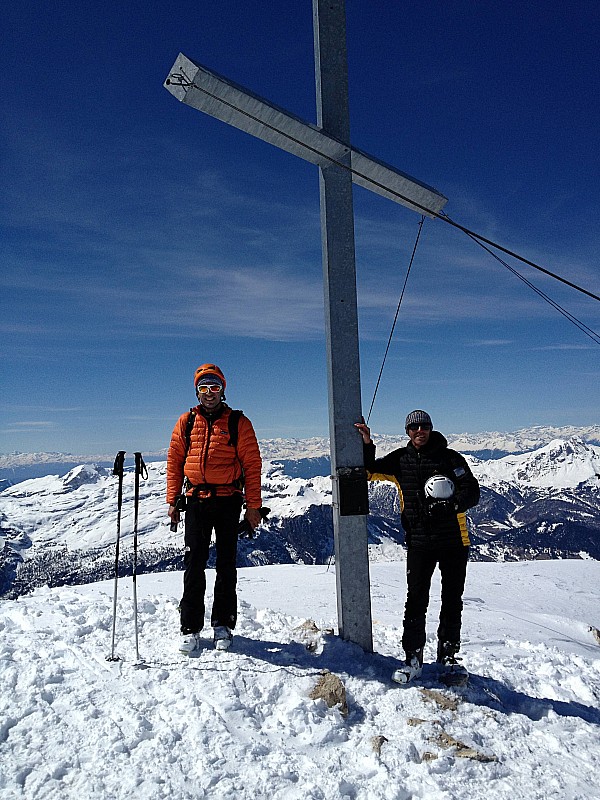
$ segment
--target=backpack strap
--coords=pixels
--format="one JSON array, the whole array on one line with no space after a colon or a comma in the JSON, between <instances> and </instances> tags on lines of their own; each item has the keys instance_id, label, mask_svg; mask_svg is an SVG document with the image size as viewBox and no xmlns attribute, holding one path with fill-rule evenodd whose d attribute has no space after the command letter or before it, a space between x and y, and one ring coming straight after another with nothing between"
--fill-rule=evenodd
<instances>
[{"instance_id":1,"label":"backpack strap","mask_svg":"<svg viewBox=\"0 0 600 800\"><path fill-rule=\"evenodd\" d=\"M185 431L185 452L184 463L187 458L187 455L190 447L191 441L191 435L195 421L196 413L195 409L191 408L189 413Z\"/></svg>"},{"instance_id":2,"label":"backpack strap","mask_svg":"<svg viewBox=\"0 0 600 800\"><path fill-rule=\"evenodd\" d=\"M232 409L228 418L229 444L234 446L237 456L237 447L239 431L239 420L243 415L243 411L234 409Z\"/></svg>"},{"instance_id":3,"label":"backpack strap","mask_svg":"<svg viewBox=\"0 0 600 800\"><path fill-rule=\"evenodd\" d=\"M191 443L191 435L195 420L196 412L194 408L190 408L186 425L184 437L185 444L184 463L185 464ZM184 497L189 487L189 481L185 475L181 492Z\"/></svg>"}]
</instances>

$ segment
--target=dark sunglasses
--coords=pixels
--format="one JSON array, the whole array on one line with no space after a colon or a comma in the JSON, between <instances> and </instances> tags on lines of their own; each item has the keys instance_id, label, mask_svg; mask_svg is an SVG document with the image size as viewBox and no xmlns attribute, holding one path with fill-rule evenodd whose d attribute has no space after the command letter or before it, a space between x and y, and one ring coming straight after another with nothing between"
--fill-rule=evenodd
<instances>
[{"instance_id":1,"label":"dark sunglasses","mask_svg":"<svg viewBox=\"0 0 600 800\"><path fill-rule=\"evenodd\" d=\"M431 424L411 424L407 426L408 431L415 432L419 430L426 431L431 431L432 429Z\"/></svg>"}]
</instances>

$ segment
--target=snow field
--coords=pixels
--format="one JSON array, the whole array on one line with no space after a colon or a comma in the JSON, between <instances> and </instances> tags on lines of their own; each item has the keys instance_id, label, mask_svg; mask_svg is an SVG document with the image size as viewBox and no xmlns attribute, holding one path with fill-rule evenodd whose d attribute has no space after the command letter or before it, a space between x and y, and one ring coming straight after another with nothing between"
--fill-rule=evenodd
<instances>
[{"instance_id":1,"label":"snow field","mask_svg":"<svg viewBox=\"0 0 600 800\"><path fill-rule=\"evenodd\" d=\"M600 649L588 628L598 610L600 566L597 562L521 562L514 564L470 564L466 585L463 655L472 676L469 687L445 690L428 664L421 684L401 689L388 680L400 653L405 564L372 564L374 655L323 631L335 627L335 575L323 567L279 566L239 570L240 610L233 651L218 653L212 648L211 631L205 629L206 645L194 658L177 653L180 572L138 577L138 614L141 663L136 666L131 581L119 581L116 652L123 660L110 663L113 582L47 589L0 604L0 792L3 800L50 798L105 800L116 798L240 798L385 800L479 798L595 798L600 754ZM341 677L346 689L349 714L308 696L324 668ZM439 587L433 584L425 660L434 656ZM317 632L301 627L308 618L316 621Z\"/></svg>"}]
</instances>

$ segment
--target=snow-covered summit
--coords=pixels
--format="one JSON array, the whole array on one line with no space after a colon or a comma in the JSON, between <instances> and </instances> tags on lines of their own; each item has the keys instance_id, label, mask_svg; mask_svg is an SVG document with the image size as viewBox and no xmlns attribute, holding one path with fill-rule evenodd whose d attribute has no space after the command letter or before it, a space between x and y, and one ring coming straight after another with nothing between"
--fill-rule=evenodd
<instances>
[{"instance_id":1,"label":"snow-covered summit","mask_svg":"<svg viewBox=\"0 0 600 800\"><path fill-rule=\"evenodd\" d=\"M62 478L62 484L65 490L74 490L85 484L96 483L106 474L106 470L97 468L93 465L83 464L73 469Z\"/></svg>"},{"instance_id":2,"label":"snow-covered summit","mask_svg":"<svg viewBox=\"0 0 600 800\"><path fill-rule=\"evenodd\" d=\"M480 454L485 458L497 458L504 455L525 453L537 450L555 440L566 440L579 437L584 443L600 446L600 424L582 427L570 426L534 426L511 432L470 433L452 434L447 437L451 447L461 452Z\"/></svg>"},{"instance_id":3,"label":"snow-covered summit","mask_svg":"<svg viewBox=\"0 0 600 800\"><path fill-rule=\"evenodd\" d=\"M181 573L140 576L137 584L140 664L136 666L131 578L119 581L115 661L110 662L113 582L35 590L34 594L0 603L0 794L7 800L82 800L234 800L511 800L527 798L594 800L600 768L600 649L592 627L598 627L600 564L588 561L470 564L465 595L462 656L472 676L469 686L451 690L432 679L440 587L432 592L423 681L403 689L389 680L402 655L400 640L406 581L403 563L373 565L371 572L374 654L325 631L337 628L335 572L322 566L275 566L239 570L239 616L232 650L224 654L210 647L210 628L203 633L205 645L194 659L177 654ZM342 682L347 708L311 697L324 669ZM208 570L208 592L213 592L214 571Z\"/></svg>"}]
</instances>

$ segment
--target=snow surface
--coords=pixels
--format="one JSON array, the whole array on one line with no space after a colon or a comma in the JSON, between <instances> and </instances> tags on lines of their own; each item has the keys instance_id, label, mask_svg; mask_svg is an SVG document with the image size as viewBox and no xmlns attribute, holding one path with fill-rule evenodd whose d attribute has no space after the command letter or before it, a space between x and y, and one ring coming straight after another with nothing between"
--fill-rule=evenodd
<instances>
[{"instance_id":1,"label":"snow surface","mask_svg":"<svg viewBox=\"0 0 600 800\"><path fill-rule=\"evenodd\" d=\"M371 573L375 654L364 654L358 647L324 631L336 627L335 575L323 566L268 566L239 571L240 615L232 652L215 653L206 630L206 645L195 658L177 654L181 573L142 575L137 581L140 663L136 664L131 579L119 581L115 663L105 660L111 651L113 582L38 590L34 594L0 602L0 795L4 800L49 798L97 800L215 798L294 800L384 800L583 799L598 797L597 778L600 766L600 646L591 628L600 626L600 563L592 560L470 564L465 597L463 656L472 676L468 688L446 689L436 682L432 666L426 667L422 684L401 688L388 679L401 653L400 642L405 585L404 563L372 564ZM325 668L341 678L346 688L348 713L308 696ZM434 580L425 660L433 659L440 586ZM310 618L320 630L316 633L299 627ZM209 570L209 594L215 575Z\"/></svg>"}]
</instances>

